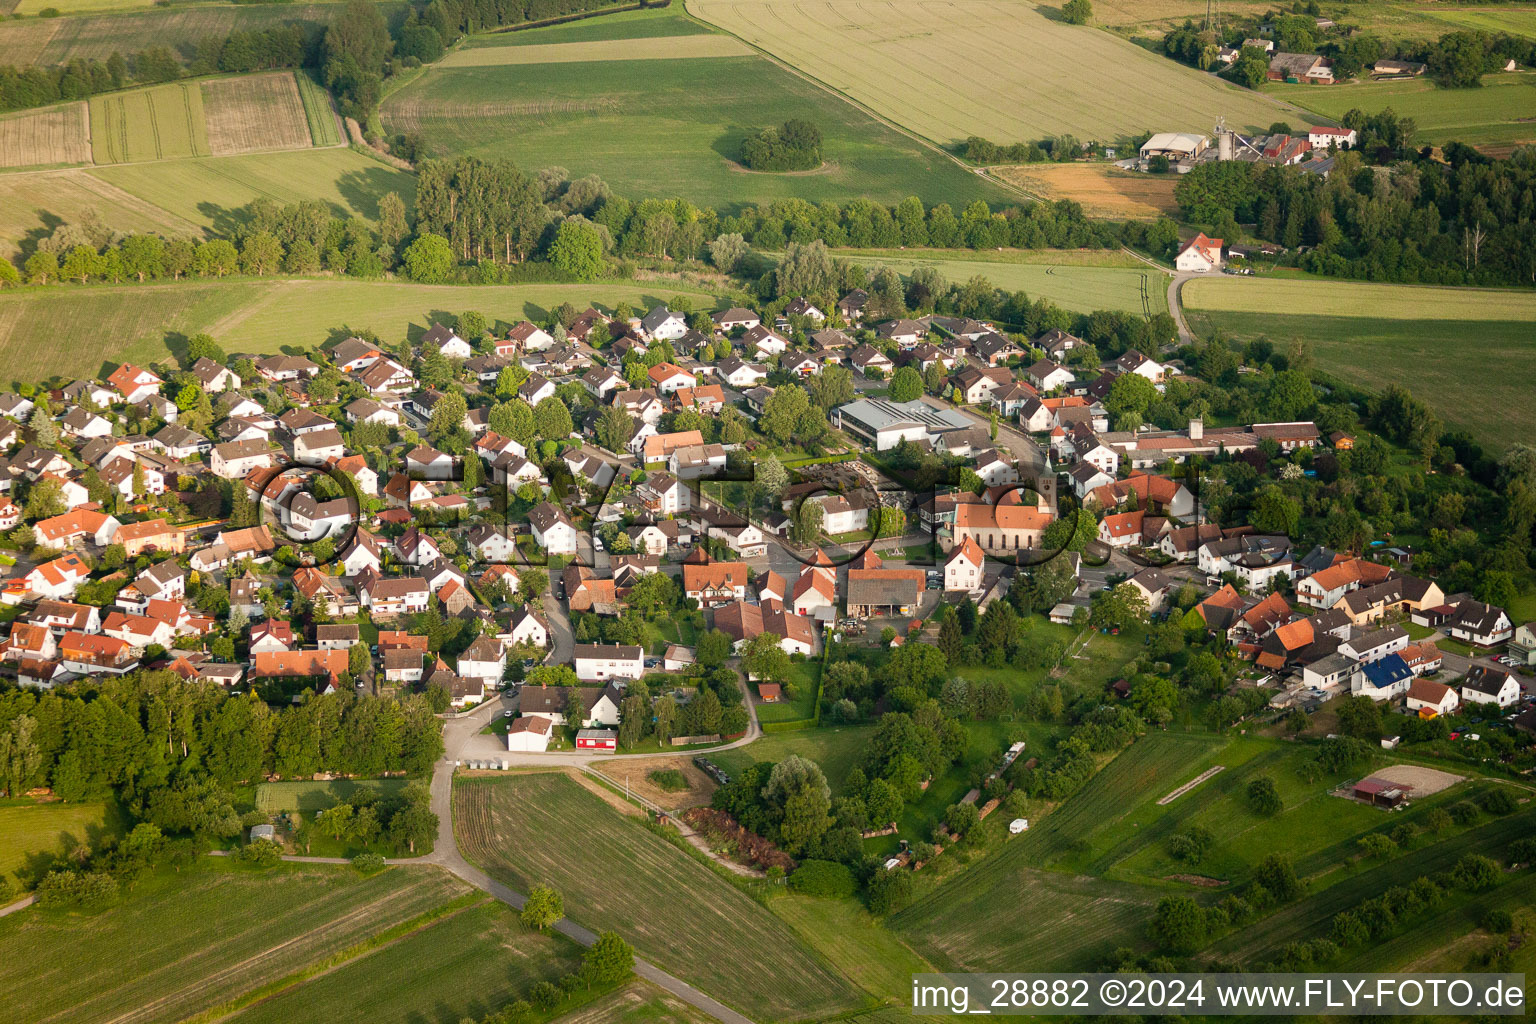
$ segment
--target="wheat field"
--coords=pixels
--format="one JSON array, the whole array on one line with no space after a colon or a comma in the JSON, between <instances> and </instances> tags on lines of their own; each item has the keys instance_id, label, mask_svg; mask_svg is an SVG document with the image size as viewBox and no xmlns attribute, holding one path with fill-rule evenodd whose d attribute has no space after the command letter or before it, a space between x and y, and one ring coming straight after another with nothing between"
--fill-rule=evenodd
<instances>
[{"instance_id":1,"label":"wheat field","mask_svg":"<svg viewBox=\"0 0 1536 1024\"><path fill-rule=\"evenodd\" d=\"M204 81L201 86L209 146L213 155L231 155L268 150L287 150L309 148L312 142L308 119L293 72L283 72Z\"/></svg>"},{"instance_id":2,"label":"wheat field","mask_svg":"<svg viewBox=\"0 0 1536 1024\"><path fill-rule=\"evenodd\" d=\"M91 159L90 131L87 103L80 101L18 114L0 117L0 167L11 168L60 164L89 163Z\"/></svg>"}]
</instances>

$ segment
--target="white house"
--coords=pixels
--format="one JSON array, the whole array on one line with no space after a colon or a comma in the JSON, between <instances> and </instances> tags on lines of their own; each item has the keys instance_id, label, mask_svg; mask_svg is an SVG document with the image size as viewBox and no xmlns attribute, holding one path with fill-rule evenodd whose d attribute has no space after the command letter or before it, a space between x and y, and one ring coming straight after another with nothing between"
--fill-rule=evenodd
<instances>
[{"instance_id":1,"label":"white house","mask_svg":"<svg viewBox=\"0 0 1536 1024\"><path fill-rule=\"evenodd\" d=\"M546 501L529 510L528 519L535 542L549 554L564 555L574 554L577 549L577 530L563 508Z\"/></svg>"},{"instance_id":2,"label":"white house","mask_svg":"<svg viewBox=\"0 0 1536 1024\"><path fill-rule=\"evenodd\" d=\"M1314 126L1309 128L1308 140L1314 150L1343 146L1355 147L1359 138L1356 129L1340 127Z\"/></svg>"},{"instance_id":3,"label":"white house","mask_svg":"<svg viewBox=\"0 0 1536 1024\"><path fill-rule=\"evenodd\" d=\"M1412 669L1400 655L1392 654L1378 661L1359 665L1351 675L1351 693L1357 696L1366 696L1376 701L1383 701L1406 693L1416 677Z\"/></svg>"},{"instance_id":4,"label":"white house","mask_svg":"<svg viewBox=\"0 0 1536 1024\"><path fill-rule=\"evenodd\" d=\"M1407 691L1406 704L1408 710L1421 712L1428 710L1437 715L1446 715L1454 712L1459 707L1459 698L1456 690L1448 686L1427 679L1415 678Z\"/></svg>"},{"instance_id":5,"label":"white house","mask_svg":"<svg viewBox=\"0 0 1536 1024\"><path fill-rule=\"evenodd\" d=\"M655 341L674 340L682 337L688 330L686 318L680 313L669 310L665 305L659 305L646 314L641 320L641 327L647 338Z\"/></svg>"},{"instance_id":6,"label":"white house","mask_svg":"<svg viewBox=\"0 0 1536 1024\"><path fill-rule=\"evenodd\" d=\"M985 555L973 537L966 535L960 544L951 551L944 565L944 590L950 591L974 592L980 590L984 573Z\"/></svg>"},{"instance_id":7,"label":"white house","mask_svg":"<svg viewBox=\"0 0 1536 1024\"><path fill-rule=\"evenodd\" d=\"M549 718L542 716L523 716L513 720L507 729L506 740L509 751L524 752L546 752L553 729L553 723Z\"/></svg>"},{"instance_id":8,"label":"white house","mask_svg":"<svg viewBox=\"0 0 1536 1024\"><path fill-rule=\"evenodd\" d=\"M1176 270L1182 272L1205 273L1220 270L1223 265L1223 239L1210 239L1202 231L1186 243L1179 251L1175 260Z\"/></svg>"},{"instance_id":9,"label":"white house","mask_svg":"<svg viewBox=\"0 0 1536 1024\"><path fill-rule=\"evenodd\" d=\"M470 343L457 335L454 331L439 324L435 323L421 338L421 351L425 353L435 349L447 358L463 360L469 358L475 353Z\"/></svg>"},{"instance_id":10,"label":"white house","mask_svg":"<svg viewBox=\"0 0 1536 1024\"><path fill-rule=\"evenodd\" d=\"M543 618L531 610L525 608L514 616L507 634L513 646L529 644L540 647L548 646L548 627Z\"/></svg>"},{"instance_id":11,"label":"white house","mask_svg":"<svg viewBox=\"0 0 1536 1024\"><path fill-rule=\"evenodd\" d=\"M1474 665L1463 680L1461 690L1461 699L1468 704L1477 703L1494 704L1502 708L1512 707L1521 697L1520 683L1510 673L1480 665Z\"/></svg>"},{"instance_id":12,"label":"white house","mask_svg":"<svg viewBox=\"0 0 1536 1024\"><path fill-rule=\"evenodd\" d=\"M620 679L639 679L644 673L643 647L637 645L603 644L575 644L573 653L574 669L579 680L590 681Z\"/></svg>"}]
</instances>

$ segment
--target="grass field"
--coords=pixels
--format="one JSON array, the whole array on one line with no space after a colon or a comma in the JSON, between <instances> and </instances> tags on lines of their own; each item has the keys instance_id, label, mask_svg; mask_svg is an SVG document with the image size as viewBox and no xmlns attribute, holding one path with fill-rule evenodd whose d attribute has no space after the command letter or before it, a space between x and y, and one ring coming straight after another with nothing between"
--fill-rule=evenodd
<instances>
[{"instance_id":1,"label":"grass field","mask_svg":"<svg viewBox=\"0 0 1536 1024\"><path fill-rule=\"evenodd\" d=\"M1108 164L1076 163L1037 163L992 168L990 173L1037 196L1050 201L1065 199L1080 203L1089 216L1119 219L1153 219L1178 212L1173 198L1174 176L1150 175L1120 170Z\"/></svg>"},{"instance_id":2,"label":"grass field","mask_svg":"<svg viewBox=\"0 0 1536 1024\"><path fill-rule=\"evenodd\" d=\"M1485 75L1481 89L1441 89L1425 78L1403 81L1359 82L1326 88L1278 84L1266 85L1265 92L1337 120L1351 108L1374 114L1390 108L1400 116L1413 118L1418 128L1413 143L1440 145L1449 142L1504 144L1536 140L1536 122L1530 119L1536 104L1536 72Z\"/></svg>"},{"instance_id":3,"label":"grass field","mask_svg":"<svg viewBox=\"0 0 1536 1024\"><path fill-rule=\"evenodd\" d=\"M258 31L282 24L296 23L317 30L343 8L341 4L295 3L291 4L215 5L199 6L176 4L162 8L118 12L109 11L64 18L28 18L0 24L0 52L8 63L50 65L64 64L76 58L107 60L115 50L126 55L162 44L184 54L205 38L223 38L235 31ZM97 0L24 0L28 5L67 7L69 3L93 2ZM389 0L378 5L388 18L404 8L404 4ZM128 7L126 0L100 0L118 7Z\"/></svg>"},{"instance_id":4,"label":"grass field","mask_svg":"<svg viewBox=\"0 0 1536 1024\"><path fill-rule=\"evenodd\" d=\"M78 377L102 374L104 364L126 361L154 363L174 353L167 338L210 330L230 352L271 353L290 347L308 348L324 341L332 330L372 328L383 338L396 339L469 308L512 323L524 318L541 320L560 302L617 304L622 301L647 308L680 292L693 295L700 304L713 302L713 296L674 287L662 292L628 283L568 285L464 286L427 286L404 283L306 279L289 281L262 280L188 282L135 286L33 288L0 292L0 357L13 379L38 381L56 375ZM59 336L91 336L99 340L91 346L60 346L48 341Z\"/></svg>"},{"instance_id":5,"label":"grass field","mask_svg":"<svg viewBox=\"0 0 1536 1024\"><path fill-rule=\"evenodd\" d=\"M181 1019L288 974L443 903L468 889L442 870L396 868L365 879L346 867L292 866L256 873L212 864L142 879L125 902L83 920L78 914L30 911L0 919L0 981L7 993L7 1017L32 1024L83 1024L110 1021L120 1024Z\"/></svg>"},{"instance_id":6,"label":"grass field","mask_svg":"<svg viewBox=\"0 0 1536 1024\"><path fill-rule=\"evenodd\" d=\"M1493 33L1503 32L1536 38L1536 8L1526 6L1511 9L1465 8L1453 8L1433 11L1433 17L1458 28L1469 29Z\"/></svg>"},{"instance_id":7,"label":"grass field","mask_svg":"<svg viewBox=\"0 0 1536 1024\"><path fill-rule=\"evenodd\" d=\"M558 1024L715 1024L713 1018L655 986L637 979L625 987L598 998L585 1006L557 1018Z\"/></svg>"},{"instance_id":8,"label":"grass field","mask_svg":"<svg viewBox=\"0 0 1536 1024\"><path fill-rule=\"evenodd\" d=\"M463 852L492 874L522 889L550 883L563 893L567 915L580 924L619 930L644 956L758 1020L796 1020L853 1008L860 1000L855 988L768 910L675 846L628 818L563 774L537 774L501 779L460 780L455 787L455 826Z\"/></svg>"},{"instance_id":9,"label":"grass field","mask_svg":"<svg viewBox=\"0 0 1536 1024\"><path fill-rule=\"evenodd\" d=\"M1120 946L1142 947L1144 926L1160 893L1139 886L1024 867L1007 847L968 870L890 920L892 926L911 947L944 971L1085 970Z\"/></svg>"},{"instance_id":10,"label":"grass field","mask_svg":"<svg viewBox=\"0 0 1536 1024\"><path fill-rule=\"evenodd\" d=\"M688 10L758 46L906 128L938 143L951 144L976 134L1004 144L1070 133L1079 139L1110 141L1147 130L1208 130L1219 116L1234 126L1262 127L1283 118L1284 110L1272 98L1239 89L1147 51L1109 33L1056 20L1055 9L1004 0L916 0L869 3L858 0L693 0Z\"/></svg>"},{"instance_id":11,"label":"grass field","mask_svg":"<svg viewBox=\"0 0 1536 1024\"><path fill-rule=\"evenodd\" d=\"M1024 290L1032 299L1045 298L1069 310L1084 312L1106 309L1122 310L1144 315L1166 312L1166 277L1147 267L1107 267L969 258L949 258L943 255L894 251L886 255L846 255L849 260L870 265L889 265L905 276L921 265L934 268L948 281L961 285L977 274L987 278L994 286L1010 291Z\"/></svg>"},{"instance_id":12,"label":"grass field","mask_svg":"<svg viewBox=\"0 0 1536 1024\"><path fill-rule=\"evenodd\" d=\"M465 67L667 59L681 59L754 55L755 51L737 39L726 35L697 33L688 35L643 37L638 39L619 39L578 42L494 46L484 45L462 48L451 53L435 67Z\"/></svg>"},{"instance_id":13,"label":"grass field","mask_svg":"<svg viewBox=\"0 0 1536 1024\"><path fill-rule=\"evenodd\" d=\"M0 174L0 254L20 265L23 255L30 255L35 240L48 234L59 224L83 219L89 210L97 211L106 223L124 232L155 231L168 235L199 234L200 227L127 193L82 169Z\"/></svg>"},{"instance_id":14,"label":"grass field","mask_svg":"<svg viewBox=\"0 0 1536 1024\"><path fill-rule=\"evenodd\" d=\"M287 1024L302 1020L365 1020L373 1024L418 1024L425 1021L455 1022L467 1018L478 1019L527 994L530 987L540 980L555 981L580 966L579 947L560 936L532 931L521 926L514 911L497 901L488 901L433 923L421 930L227 1018L233 1024Z\"/></svg>"},{"instance_id":15,"label":"grass field","mask_svg":"<svg viewBox=\"0 0 1536 1024\"><path fill-rule=\"evenodd\" d=\"M667 6L616 13L543 28L478 34L468 37L463 44L465 48L516 46L541 46L557 43L576 43L626 39L642 39L691 35L714 34L713 30L684 14L680 3Z\"/></svg>"},{"instance_id":16,"label":"grass field","mask_svg":"<svg viewBox=\"0 0 1536 1024\"><path fill-rule=\"evenodd\" d=\"M221 156L270 150L306 149L312 144L310 124L294 73L289 70L265 74L241 76L204 81L201 85L209 148L212 154Z\"/></svg>"},{"instance_id":17,"label":"grass field","mask_svg":"<svg viewBox=\"0 0 1536 1024\"><path fill-rule=\"evenodd\" d=\"M28 800L0 800L0 879L9 879L12 874L26 865L31 857L40 854L63 854L73 846L94 846L99 839L121 831L122 823L117 808L101 804L38 803Z\"/></svg>"},{"instance_id":18,"label":"grass field","mask_svg":"<svg viewBox=\"0 0 1536 1024\"><path fill-rule=\"evenodd\" d=\"M395 778L354 780L265 782L258 785L256 791L256 808L265 812L290 811L314 812L331 807L362 789L371 789L385 796L397 794L406 786L407 780Z\"/></svg>"},{"instance_id":19,"label":"grass field","mask_svg":"<svg viewBox=\"0 0 1536 1024\"><path fill-rule=\"evenodd\" d=\"M0 168L89 163L91 158L89 111L86 103L81 101L7 115L0 118Z\"/></svg>"},{"instance_id":20,"label":"grass field","mask_svg":"<svg viewBox=\"0 0 1536 1024\"><path fill-rule=\"evenodd\" d=\"M786 895L769 901L769 909L796 930L805 941L821 952L863 989L879 1000L907 1000L913 974L933 972L933 967L878 921L856 899L830 899Z\"/></svg>"},{"instance_id":21,"label":"grass field","mask_svg":"<svg viewBox=\"0 0 1536 1024\"><path fill-rule=\"evenodd\" d=\"M341 127L329 94L309 72L300 69L294 73L308 125L312 143L316 147L340 146L342 142Z\"/></svg>"},{"instance_id":22,"label":"grass field","mask_svg":"<svg viewBox=\"0 0 1536 1024\"><path fill-rule=\"evenodd\" d=\"M336 216L359 216L370 221L377 220L378 200L389 191L398 192L410 207L414 200L415 177L346 148L320 151L279 152L207 159L165 161L153 164L99 168L91 173L171 214L227 235L235 225L233 212L261 196L284 204L314 198L328 203Z\"/></svg>"},{"instance_id":23,"label":"grass field","mask_svg":"<svg viewBox=\"0 0 1536 1024\"><path fill-rule=\"evenodd\" d=\"M784 197L845 201L861 196L890 203L915 193L930 203L948 202L957 207L977 198L1004 201L1004 189L983 181L941 153L893 129L826 90L758 56L703 56L724 46L739 53L739 44L728 36L703 32L678 36L675 24L693 24L678 17L629 20L622 14L593 24L523 31L509 45L465 47L449 59L464 66L433 67L383 102L380 112L389 131L420 131L434 155L469 153L490 158L512 153L525 170L558 165L577 175L598 173L619 192L632 197L677 196L727 209ZM743 137L795 116L816 123L824 135L823 166L808 172L755 173L735 163ZM640 59L665 38L679 39L675 57ZM622 36L627 31L645 32L664 25L666 35ZM540 63L520 62L530 53L540 57Z\"/></svg>"},{"instance_id":24,"label":"grass field","mask_svg":"<svg viewBox=\"0 0 1536 1024\"><path fill-rule=\"evenodd\" d=\"M1451 426L1468 431L1485 443L1500 446L1536 434L1536 412L1530 405L1525 383L1536 376L1536 338L1529 327L1536 318L1536 293L1444 288L1324 280L1223 278L1186 283L1181 298L1194 330L1217 328L1244 339L1263 334L1275 341L1306 338L1320 367L1349 383L1373 390L1395 383L1409 388ZM1275 313L1286 309L1309 309L1309 314Z\"/></svg>"},{"instance_id":25,"label":"grass field","mask_svg":"<svg viewBox=\"0 0 1536 1024\"><path fill-rule=\"evenodd\" d=\"M196 84L182 82L96 96L90 100L92 153L96 164L125 163L210 155L209 140L201 91Z\"/></svg>"},{"instance_id":26,"label":"grass field","mask_svg":"<svg viewBox=\"0 0 1536 1024\"><path fill-rule=\"evenodd\" d=\"M766 734L748 746L709 755L711 759L729 773L738 773L758 762L777 762L791 755L799 755L815 762L822 767L834 795L838 795L849 771L862 760L866 740L872 726L836 726L786 733Z\"/></svg>"}]
</instances>

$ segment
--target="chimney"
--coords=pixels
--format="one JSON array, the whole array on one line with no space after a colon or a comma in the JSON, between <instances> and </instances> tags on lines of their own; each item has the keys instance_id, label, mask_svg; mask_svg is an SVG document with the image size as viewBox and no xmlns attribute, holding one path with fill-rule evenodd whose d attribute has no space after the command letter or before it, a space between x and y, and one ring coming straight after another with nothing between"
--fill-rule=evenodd
<instances>
[{"instance_id":1,"label":"chimney","mask_svg":"<svg viewBox=\"0 0 1536 1024\"><path fill-rule=\"evenodd\" d=\"M1188 431L1188 436L1190 440L1195 441L1203 440L1203 421L1200 417L1189 420Z\"/></svg>"}]
</instances>

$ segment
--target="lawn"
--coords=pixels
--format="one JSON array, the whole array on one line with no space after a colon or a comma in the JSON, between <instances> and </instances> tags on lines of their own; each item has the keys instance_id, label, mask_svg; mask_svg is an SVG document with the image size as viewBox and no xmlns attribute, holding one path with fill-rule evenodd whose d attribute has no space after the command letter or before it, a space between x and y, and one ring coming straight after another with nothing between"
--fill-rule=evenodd
<instances>
[{"instance_id":1,"label":"lawn","mask_svg":"<svg viewBox=\"0 0 1536 1024\"><path fill-rule=\"evenodd\" d=\"M860 196L891 203L916 193L929 203L948 202L958 208L977 198L1002 202L1007 196L940 153L889 127L853 105L760 56L699 56L682 59L618 59L433 68L386 99L380 111L390 132L421 132L435 156L464 153L490 158L512 155L524 170L560 165L575 175L598 174L619 193L633 198L678 196L723 210L790 197L845 202ZM743 137L791 118L808 119L822 130L824 164L816 170L790 173L751 173L735 162ZM525 45L461 50L465 61L484 59L488 52L510 61L530 46ZM552 46L613 47L616 42L593 41ZM729 37L692 36L700 40Z\"/></svg>"},{"instance_id":2,"label":"lawn","mask_svg":"<svg viewBox=\"0 0 1536 1024\"><path fill-rule=\"evenodd\" d=\"M758 1020L795 1020L850 1009L860 1001L855 987L760 904L682 850L621 813L565 775L549 773L494 779L460 779L454 787L455 825L463 852L494 876L522 890L544 883L561 890L568 916L587 927L617 929L645 957Z\"/></svg>"},{"instance_id":3,"label":"lawn","mask_svg":"<svg viewBox=\"0 0 1536 1024\"><path fill-rule=\"evenodd\" d=\"M899 4L868 4L858 0L813 0L789 5L760 0L692 0L690 12L733 33L919 135L947 146L976 134L1004 144L1069 133L1081 140L1113 141L1148 130L1208 130L1220 116L1233 126L1263 127L1286 116L1287 110L1272 98L1235 87L1101 31L1060 21L1056 8L995 0L920 0Z\"/></svg>"},{"instance_id":4,"label":"lawn","mask_svg":"<svg viewBox=\"0 0 1536 1024\"><path fill-rule=\"evenodd\" d=\"M815 717L817 688L821 669L820 660L808 660L791 664L790 681L796 691L795 699L779 703L757 704L757 714L760 722L767 723L802 720ZM756 684L749 683L749 689L755 692Z\"/></svg>"},{"instance_id":5,"label":"lawn","mask_svg":"<svg viewBox=\"0 0 1536 1024\"><path fill-rule=\"evenodd\" d=\"M424 331L431 322L471 308L508 323L524 318L545 320L549 309L567 300L575 304L629 302L647 307L685 289L669 288L664 295L631 283L570 285L434 286L392 282L310 279L281 281L244 279L140 285L30 288L0 292L0 352L10 380L39 381L54 376L83 377L104 375L106 364L127 361L152 364L184 351L182 338L201 331L211 331L228 351L271 353L290 348L306 349L324 342L331 331L372 329L388 341ZM96 339L92 346L52 344L57 337L88 337ZM711 296L692 292L701 303L714 301Z\"/></svg>"},{"instance_id":6,"label":"lawn","mask_svg":"<svg viewBox=\"0 0 1536 1024\"><path fill-rule=\"evenodd\" d=\"M1079 265L1069 259L1060 264L974 258L952 258L942 255L892 252L888 255L847 255L850 261L872 266L891 266L906 276L918 267L928 267L938 271L948 281L961 285L977 275L987 278L994 286L1010 291L1026 291L1032 299L1045 298L1071 311L1086 312L1109 309L1126 311L1146 316L1166 311L1166 276L1148 267L1111 267Z\"/></svg>"},{"instance_id":7,"label":"lawn","mask_svg":"<svg viewBox=\"0 0 1536 1024\"><path fill-rule=\"evenodd\" d=\"M388 192L398 192L409 207L414 201L415 177L348 148L280 152L98 168L90 173L171 214L226 236L240 223L235 212L261 196L284 204L312 198L328 204L334 216L377 220L379 199Z\"/></svg>"},{"instance_id":8,"label":"lawn","mask_svg":"<svg viewBox=\"0 0 1536 1024\"><path fill-rule=\"evenodd\" d=\"M397 795L409 783L405 779L388 778L382 779L265 782L256 787L256 809L271 813L282 811L299 811L311 813L326 809L346 799L359 790L370 789L385 797Z\"/></svg>"},{"instance_id":9,"label":"lawn","mask_svg":"<svg viewBox=\"0 0 1536 1024\"><path fill-rule=\"evenodd\" d=\"M37 855L55 854L62 856L76 846L95 846L105 835L122 833L125 823L117 806L98 803L40 803L24 799L0 800L0 879L8 879Z\"/></svg>"},{"instance_id":10,"label":"lawn","mask_svg":"<svg viewBox=\"0 0 1536 1024\"><path fill-rule=\"evenodd\" d=\"M863 760L865 742L872 728L867 725L851 726L829 726L793 732L766 734L747 746L708 755L710 759L729 773L735 774L759 762L777 762L792 755L805 757L821 766L834 795L838 795L849 771Z\"/></svg>"},{"instance_id":11,"label":"lawn","mask_svg":"<svg viewBox=\"0 0 1536 1024\"><path fill-rule=\"evenodd\" d=\"M1536 139L1536 124L1529 117L1536 103L1536 72L1485 75L1481 89L1442 89L1426 78L1397 81L1364 81L1323 88L1298 85L1270 84L1264 92L1338 120L1351 108L1374 114L1389 108L1416 123L1415 145L1440 145L1453 141L1468 143L1512 143Z\"/></svg>"},{"instance_id":12,"label":"lawn","mask_svg":"<svg viewBox=\"0 0 1536 1024\"><path fill-rule=\"evenodd\" d=\"M1263 334L1279 344L1298 337L1309 341L1317 367L1348 383L1373 391L1397 383L1430 405L1448 426L1468 431L1484 443L1498 447L1536 435L1536 417L1523 382L1536 377L1536 339L1529 326L1536 318L1536 292L1460 289L1309 279L1213 279L1189 282L1181 295L1193 329L1199 332L1217 328L1243 339ZM1299 307L1316 311L1307 315L1271 312ZM1478 344L1467 345L1470 330Z\"/></svg>"},{"instance_id":13,"label":"lawn","mask_svg":"<svg viewBox=\"0 0 1536 1024\"><path fill-rule=\"evenodd\" d=\"M532 985L542 980L555 981L579 967L580 949L568 939L523 928L515 912L498 901L487 901L435 922L403 938L227 1018L233 1024L287 1024L302 1020L365 1020L373 1024L419 1024L426 1021L454 1022L469 1018L477 1020L519 998L525 998Z\"/></svg>"},{"instance_id":14,"label":"lawn","mask_svg":"<svg viewBox=\"0 0 1536 1024\"><path fill-rule=\"evenodd\" d=\"M180 1020L279 978L438 906L468 890L462 883L438 869L395 868L365 879L347 867L287 865L259 873L211 862L195 869L160 873L140 881L122 903L88 917L68 912L31 910L0 919L0 983L7 993L8 1017L33 1024Z\"/></svg>"},{"instance_id":15,"label":"lawn","mask_svg":"<svg viewBox=\"0 0 1536 1024\"><path fill-rule=\"evenodd\" d=\"M197 83L182 82L98 95L89 100L93 159L97 165L158 160L209 155L210 147L201 90Z\"/></svg>"},{"instance_id":16,"label":"lawn","mask_svg":"<svg viewBox=\"0 0 1536 1024\"><path fill-rule=\"evenodd\" d=\"M1439 10L1431 9L1432 17L1462 29L1469 29L1491 33L1507 33L1536 38L1536 9L1526 6L1512 9L1472 9L1462 8Z\"/></svg>"}]
</instances>

